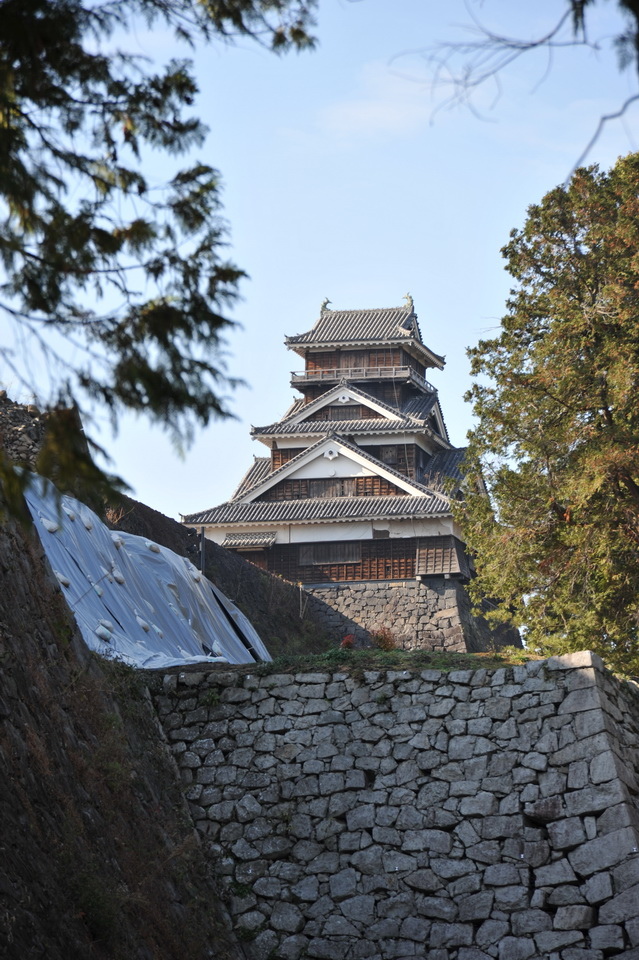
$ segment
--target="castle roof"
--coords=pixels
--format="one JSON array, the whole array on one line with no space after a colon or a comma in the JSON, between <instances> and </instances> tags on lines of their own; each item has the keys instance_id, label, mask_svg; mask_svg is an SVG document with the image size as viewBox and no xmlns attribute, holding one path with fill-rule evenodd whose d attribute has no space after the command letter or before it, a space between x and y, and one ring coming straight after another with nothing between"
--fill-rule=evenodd
<instances>
[{"instance_id":1,"label":"castle roof","mask_svg":"<svg viewBox=\"0 0 639 960\"><path fill-rule=\"evenodd\" d=\"M456 448L449 450L444 450L432 456L424 472L423 482L430 485L439 486L440 479L446 479L451 478L460 483L464 478L462 467L463 461L468 448Z\"/></svg>"},{"instance_id":2,"label":"castle roof","mask_svg":"<svg viewBox=\"0 0 639 960\"><path fill-rule=\"evenodd\" d=\"M461 482L462 476L460 468L466 449L445 450L433 455L421 481L411 480L387 464L383 464L358 445L327 430L324 422L318 421L317 425L324 428L317 440L273 472L269 458L256 458L229 501L213 508L185 516L182 522L196 524L295 522L320 522L343 519L380 519L388 511L389 518L420 517L450 514L450 501L447 494L441 491L441 480L450 477ZM245 498L258 495L266 481L282 478L295 472L297 465L308 459L308 455L320 450L328 439L335 441L344 452L351 451L361 460L379 468L382 473L410 490L394 496L350 497L327 499L308 498L288 501L271 501L251 500L247 503ZM354 421L346 421L350 427ZM411 491L422 493L416 496Z\"/></svg>"},{"instance_id":3,"label":"castle roof","mask_svg":"<svg viewBox=\"0 0 639 960\"><path fill-rule=\"evenodd\" d=\"M445 360L424 345L412 302L410 299L407 305L399 307L356 310L335 310L323 309L313 328L302 334L286 337L285 344L303 356L305 347L370 346L377 344L385 346L403 344L411 346L420 354L427 365L443 368Z\"/></svg>"},{"instance_id":4,"label":"castle roof","mask_svg":"<svg viewBox=\"0 0 639 960\"><path fill-rule=\"evenodd\" d=\"M256 457L230 500L218 506L183 517L185 524L236 527L227 545L245 549L266 544L253 538L278 525L392 519L451 517L450 499L441 480L445 477L460 479L459 467L464 451L451 450L435 389L424 380L407 398L405 390L395 392L395 404L386 393L383 400L347 378L336 380L312 400L296 399L279 421L252 429L253 436L276 448L276 440L282 437L290 459L278 458L275 470L271 458ZM411 370L421 365L443 367L445 360L425 347L411 297L407 296L405 306L359 310L329 310L325 301L318 320L308 332L285 338L288 347L304 357L309 350L360 349L365 351L400 347ZM287 499L270 499L272 488L283 481L356 475L379 477L393 485L396 495L338 496L329 484L319 488L330 496L287 497L296 487L282 487ZM377 456L377 444L394 444L411 436L428 450L439 449L419 479L408 476ZM250 525L259 529L248 532L237 530ZM318 493L310 485L306 492Z\"/></svg>"},{"instance_id":5,"label":"castle roof","mask_svg":"<svg viewBox=\"0 0 639 960\"><path fill-rule=\"evenodd\" d=\"M242 479L232 495L231 500L239 499L246 492L266 478L271 473L271 462L270 457L255 457L253 463Z\"/></svg>"},{"instance_id":6,"label":"castle roof","mask_svg":"<svg viewBox=\"0 0 639 960\"><path fill-rule=\"evenodd\" d=\"M202 512L185 516L183 522L189 524L260 524L301 522L310 523L344 520L405 519L450 515L449 501L437 494L432 493L426 496L345 497L325 499L308 499L285 501L275 501L229 502Z\"/></svg>"},{"instance_id":7,"label":"castle roof","mask_svg":"<svg viewBox=\"0 0 639 960\"><path fill-rule=\"evenodd\" d=\"M298 436L302 437L319 434L327 435L333 432L340 435L394 433L423 432L425 425L406 419L392 421L385 418L361 418L363 419L329 420L312 420L293 423L277 423L266 427L252 428L251 432L254 437L261 438L284 436Z\"/></svg>"},{"instance_id":8,"label":"castle roof","mask_svg":"<svg viewBox=\"0 0 639 960\"><path fill-rule=\"evenodd\" d=\"M263 548L272 546L276 539L276 533L272 531L270 532L261 532L227 533L224 540L221 545L227 548L238 549Z\"/></svg>"},{"instance_id":9,"label":"castle roof","mask_svg":"<svg viewBox=\"0 0 639 960\"><path fill-rule=\"evenodd\" d=\"M436 392L425 394L411 399L400 408L391 406L343 379L336 386L311 402L306 404L302 401L289 409L281 420L265 426L251 428L251 436L264 440L272 437L287 436L304 437L331 433L351 435L367 435L385 433L393 434L420 431L424 431L429 417L439 406ZM388 418L382 415L368 418L356 418L311 420L306 417L331 404L339 403L339 394L346 387L351 400L361 400L363 404L380 413L388 412ZM437 440L449 443L445 433ZM442 418L441 427L445 430Z\"/></svg>"}]
</instances>

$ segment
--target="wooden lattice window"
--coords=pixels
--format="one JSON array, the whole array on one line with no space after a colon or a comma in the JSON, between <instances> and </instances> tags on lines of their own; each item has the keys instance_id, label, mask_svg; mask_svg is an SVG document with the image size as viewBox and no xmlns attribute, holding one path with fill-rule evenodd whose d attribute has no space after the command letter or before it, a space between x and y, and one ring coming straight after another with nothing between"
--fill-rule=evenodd
<instances>
[{"instance_id":1,"label":"wooden lattice window","mask_svg":"<svg viewBox=\"0 0 639 960\"><path fill-rule=\"evenodd\" d=\"M328 499L356 495L356 482L355 478L332 478L328 479L324 479L308 480L309 497L323 499Z\"/></svg>"},{"instance_id":2,"label":"wooden lattice window","mask_svg":"<svg viewBox=\"0 0 639 960\"><path fill-rule=\"evenodd\" d=\"M307 419L310 421L360 419L362 415L362 409L360 405L349 404L351 405L332 405L322 408Z\"/></svg>"},{"instance_id":3,"label":"wooden lattice window","mask_svg":"<svg viewBox=\"0 0 639 960\"><path fill-rule=\"evenodd\" d=\"M380 447L379 459L384 463L390 465L396 464L398 460L397 445L386 445Z\"/></svg>"},{"instance_id":4,"label":"wooden lattice window","mask_svg":"<svg viewBox=\"0 0 639 960\"><path fill-rule=\"evenodd\" d=\"M353 541L351 542L330 542L310 544L303 544L299 546L299 562L300 566L342 563L359 563L361 559L361 542Z\"/></svg>"},{"instance_id":5,"label":"wooden lattice window","mask_svg":"<svg viewBox=\"0 0 639 960\"><path fill-rule=\"evenodd\" d=\"M361 405L350 405L333 405L328 408L329 415L329 419L334 420L361 419Z\"/></svg>"}]
</instances>

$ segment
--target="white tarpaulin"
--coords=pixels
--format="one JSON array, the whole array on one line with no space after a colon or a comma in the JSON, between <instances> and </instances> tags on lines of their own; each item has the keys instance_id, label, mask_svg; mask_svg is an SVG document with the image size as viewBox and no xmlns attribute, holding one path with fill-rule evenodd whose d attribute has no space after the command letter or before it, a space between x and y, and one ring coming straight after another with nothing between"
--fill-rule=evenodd
<instances>
[{"instance_id":1,"label":"white tarpaulin","mask_svg":"<svg viewBox=\"0 0 639 960\"><path fill-rule=\"evenodd\" d=\"M72 498L59 495L50 483L36 477L28 488L25 497L48 558L87 645L101 655L122 660L140 668L158 668L202 662L248 663L272 658L247 618L185 558L145 538L109 530L87 506Z\"/></svg>"}]
</instances>

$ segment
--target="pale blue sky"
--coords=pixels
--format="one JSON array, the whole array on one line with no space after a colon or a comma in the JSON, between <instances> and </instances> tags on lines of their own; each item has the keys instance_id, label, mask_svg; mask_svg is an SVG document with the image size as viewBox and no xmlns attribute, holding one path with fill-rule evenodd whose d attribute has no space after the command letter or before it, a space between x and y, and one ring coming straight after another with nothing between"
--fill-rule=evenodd
<instances>
[{"instance_id":1,"label":"pale blue sky","mask_svg":"<svg viewBox=\"0 0 639 960\"><path fill-rule=\"evenodd\" d=\"M231 229L229 255L250 275L233 316L243 326L228 336L228 372L246 380L250 388L237 390L231 402L238 420L214 423L199 433L183 461L177 457L165 435L127 418L116 440L103 435L118 470L134 489L134 496L170 516L202 510L228 498L255 455L265 455L267 448L249 438L250 425L265 425L280 417L296 395L289 385L290 371L300 369L300 359L283 347L283 336L307 331L316 320L324 297L337 309L398 305L407 291L413 296L425 343L448 359L443 373L432 373L453 443L463 445L472 414L462 398L470 383L465 348L497 328L509 286L499 251L512 228L523 224L526 207L565 178L592 134L599 114L616 109L635 88L633 72L619 75L608 41L598 55L585 49L559 51L547 77L544 55L527 57L503 76L501 96L495 101L495 87L479 91L475 101L485 120L461 108L433 112L443 95L430 89L419 51L440 40L461 38L471 9L490 27L521 36L542 32L561 11L559 0L538 0L532 4L503 0L430 2L416 0L320 0L318 48L313 52L277 58L244 40L235 47L214 46L197 53L196 68L201 88L198 111L212 130L200 156L222 171L225 211ZM609 166L619 155L639 148L639 108L607 127L587 160ZM138 47L162 59L178 53L167 36L136 34ZM610 34L619 26L614 5L602 3L596 30Z\"/></svg>"}]
</instances>

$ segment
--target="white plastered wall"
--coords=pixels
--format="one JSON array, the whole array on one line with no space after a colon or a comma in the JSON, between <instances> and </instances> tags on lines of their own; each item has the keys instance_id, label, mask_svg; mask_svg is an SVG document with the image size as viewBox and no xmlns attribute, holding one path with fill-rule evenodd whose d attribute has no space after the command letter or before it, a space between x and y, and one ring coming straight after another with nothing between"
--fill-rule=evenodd
<instances>
[{"instance_id":1,"label":"white plastered wall","mask_svg":"<svg viewBox=\"0 0 639 960\"><path fill-rule=\"evenodd\" d=\"M373 530L384 531L388 530L390 538L400 538L454 535L462 539L459 529L451 517L434 517L436 518L362 521L282 524L276 528L272 525L255 523L245 527L205 527L205 536L220 545L228 534L246 532L257 533L264 532L271 533L276 529L276 544L318 542L336 540L369 540L373 538Z\"/></svg>"},{"instance_id":2,"label":"white plastered wall","mask_svg":"<svg viewBox=\"0 0 639 960\"><path fill-rule=\"evenodd\" d=\"M302 466L289 475L286 479L315 479L366 476L375 476L375 472L369 468L358 464L353 459L338 454L338 456L331 458L324 456L316 457L309 463Z\"/></svg>"}]
</instances>

